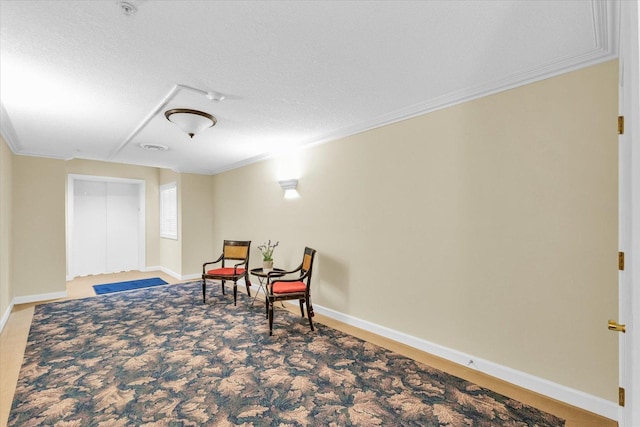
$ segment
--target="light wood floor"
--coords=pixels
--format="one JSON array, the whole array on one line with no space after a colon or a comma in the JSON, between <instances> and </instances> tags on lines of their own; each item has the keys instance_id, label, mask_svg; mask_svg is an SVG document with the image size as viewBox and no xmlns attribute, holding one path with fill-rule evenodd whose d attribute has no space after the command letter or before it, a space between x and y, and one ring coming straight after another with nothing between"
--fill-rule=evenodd
<instances>
[{"instance_id":1,"label":"light wood floor","mask_svg":"<svg viewBox=\"0 0 640 427\"><path fill-rule=\"evenodd\" d=\"M616 422L529 391L468 368L453 363L407 346L342 323L316 313L313 321L327 325L436 368L555 415L567 420L566 427L614 427L618 425ZM6 426L24 353L35 304L23 304L15 306L0 336L0 426ZM179 283L176 279L161 272L129 272L109 275L91 276L76 279L67 283L68 300L96 296L91 285L153 277L160 277L169 283ZM291 306L292 312L299 314L299 308ZM265 332L267 326L265 320Z\"/></svg>"}]
</instances>

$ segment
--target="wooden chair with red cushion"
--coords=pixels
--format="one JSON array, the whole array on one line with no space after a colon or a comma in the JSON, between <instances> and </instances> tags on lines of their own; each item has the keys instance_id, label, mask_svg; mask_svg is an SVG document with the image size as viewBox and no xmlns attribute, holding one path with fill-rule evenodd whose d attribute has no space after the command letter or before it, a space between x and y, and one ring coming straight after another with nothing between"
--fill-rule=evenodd
<instances>
[{"instance_id":1,"label":"wooden chair with red cushion","mask_svg":"<svg viewBox=\"0 0 640 427\"><path fill-rule=\"evenodd\" d=\"M206 303L206 288L207 280L220 280L223 296L225 293L225 281L232 280L234 284L233 290L234 300L234 306L236 305L237 297L237 280L244 278L248 295L250 296L249 263L250 247L251 241L242 241L224 240L223 248L223 252L217 260L209 262L203 264L202 282L203 302ZM218 268L207 270L208 265L219 263L220 261L222 265ZM231 266L225 265L229 261L242 261Z\"/></svg>"},{"instance_id":2,"label":"wooden chair with red cushion","mask_svg":"<svg viewBox=\"0 0 640 427\"><path fill-rule=\"evenodd\" d=\"M294 270L276 273L277 277L268 276L267 285L267 316L269 320L269 334L272 335L273 325L274 305L276 301L280 301L298 299L302 317L305 317L304 310L304 304L306 304L308 318L311 330L314 331L312 319L314 315L313 309L310 298L310 289L313 263L315 258L316 250L308 247L305 247L302 263ZM288 279L282 277L296 272L300 272L299 277Z\"/></svg>"}]
</instances>

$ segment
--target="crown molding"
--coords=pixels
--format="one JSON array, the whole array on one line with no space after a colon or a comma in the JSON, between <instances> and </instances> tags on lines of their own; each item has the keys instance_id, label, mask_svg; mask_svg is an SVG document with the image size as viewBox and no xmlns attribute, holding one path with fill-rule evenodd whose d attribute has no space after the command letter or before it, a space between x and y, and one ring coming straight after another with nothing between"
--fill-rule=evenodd
<instances>
[{"instance_id":1,"label":"crown molding","mask_svg":"<svg viewBox=\"0 0 640 427\"><path fill-rule=\"evenodd\" d=\"M504 78L452 92L440 97L391 112L353 126L343 128L336 131L313 138L301 144L300 148L305 149L419 116L484 97L595 65L618 58L619 11L620 9L619 0L591 0L592 18L594 38L593 48L579 55L563 57L539 67L523 70ZM214 175L278 156L278 153L265 153L209 172Z\"/></svg>"},{"instance_id":2,"label":"crown molding","mask_svg":"<svg viewBox=\"0 0 640 427\"><path fill-rule=\"evenodd\" d=\"M13 154L21 154L22 148L19 142L14 129L12 123L4 106L2 102L0 102L0 134L7 144Z\"/></svg>"}]
</instances>

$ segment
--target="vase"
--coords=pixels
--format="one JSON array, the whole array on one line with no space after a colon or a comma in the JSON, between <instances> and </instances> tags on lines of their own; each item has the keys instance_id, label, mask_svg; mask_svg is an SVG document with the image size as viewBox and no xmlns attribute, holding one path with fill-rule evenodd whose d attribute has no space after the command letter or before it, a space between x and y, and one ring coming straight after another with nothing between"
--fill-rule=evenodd
<instances>
[{"instance_id":1,"label":"vase","mask_svg":"<svg viewBox=\"0 0 640 427\"><path fill-rule=\"evenodd\" d=\"M268 261L264 261L263 259L263 270L272 270L273 268L273 260Z\"/></svg>"}]
</instances>

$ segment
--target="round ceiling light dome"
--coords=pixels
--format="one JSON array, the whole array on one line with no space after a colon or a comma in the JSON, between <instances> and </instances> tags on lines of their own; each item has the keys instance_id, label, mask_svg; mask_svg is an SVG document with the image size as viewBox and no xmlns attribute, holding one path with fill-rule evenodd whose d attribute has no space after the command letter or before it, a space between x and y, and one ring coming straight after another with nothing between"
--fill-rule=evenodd
<instances>
[{"instance_id":1,"label":"round ceiling light dome","mask_svg":"<svg viewBox=\"0 0 640 427\"><path fill-rule=\"evenodd\" d=\"M189 109L184 109L181 108L177 109L172 109L165 112L165 118L175 124L192 138L195 135L210 127L214 127L218 120L213 116L205 112Z\"/></svg>"}]
</instances>

